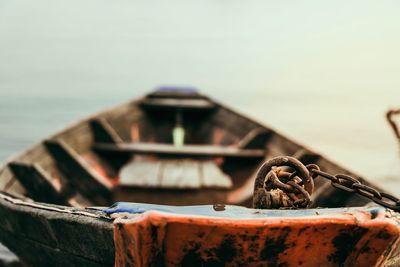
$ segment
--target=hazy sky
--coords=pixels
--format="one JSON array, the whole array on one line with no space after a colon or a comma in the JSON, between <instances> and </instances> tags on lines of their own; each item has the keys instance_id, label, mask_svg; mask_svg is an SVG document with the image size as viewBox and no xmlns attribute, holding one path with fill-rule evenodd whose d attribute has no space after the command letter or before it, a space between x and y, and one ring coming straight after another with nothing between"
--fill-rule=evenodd
<instances>
[{"instance_id":1,"label":"hazy sky","mask_svg":"<svg viewBox=\"0 0 400 267\"><path fill-rule=\"evenodd\" d=\"M380 178L400 176L392 170L392 166L400 166L395 141L383 118L386 108L400 106L400 1L272 1L206 0L202 1L174 0L164 1L46 0L0 1L0 159L24 148L69 123L99 109L142 94L161 84L192 85L265 123L269 124L360 173Z\"/></svg>"},{"instance_id":2,"label":"hazy sky","mask_svg":"<svg viewBox=\"0 0 400 267\"><path fill-rule=\"evenodd\" d=\"M112 89L123 95L136 95L136 90L144 91L159 84L170 83L192 84L220 95L229 90L250 90L254 92L309 90L321 92L355 90L396 93L400 83L399 75L400 65L400 1L390 1L215 1L131 1L74 0L62 1L46 0L36 1L0 0L0 95L18 94L22 92L75 94L83 90L101 95Z\"/></svg>"}]
</instances>

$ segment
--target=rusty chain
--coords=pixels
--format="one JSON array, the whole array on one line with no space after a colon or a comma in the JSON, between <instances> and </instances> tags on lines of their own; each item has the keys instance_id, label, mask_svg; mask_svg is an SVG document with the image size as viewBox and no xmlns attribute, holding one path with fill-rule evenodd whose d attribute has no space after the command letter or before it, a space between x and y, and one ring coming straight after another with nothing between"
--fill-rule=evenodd
<instances>
[{"instance_id":1,"label":"rusty chain","mask_svg":"<svg viewBox=\"0 0 400 267\"><path fill-rule=\"evenodd\" d=\"M320 176L331 181L331 185L337 189L351 193L356 193L371 200L376 203L382 206L396 211L400 211L400 199L392 195L375 189L362 183L357 179L351 176L343 174L332 175L326 172L320 170L319 166L315 164L303 165L300 161L295 158L287 156L280 156L267 161L258 171L254 186L253 207L261 209L276 208L308 208L311 204L311 194L313 193L314 185L313 180ZM294 171L289 172L280 168L290 168Z\"/></svg>"}]
</instances>

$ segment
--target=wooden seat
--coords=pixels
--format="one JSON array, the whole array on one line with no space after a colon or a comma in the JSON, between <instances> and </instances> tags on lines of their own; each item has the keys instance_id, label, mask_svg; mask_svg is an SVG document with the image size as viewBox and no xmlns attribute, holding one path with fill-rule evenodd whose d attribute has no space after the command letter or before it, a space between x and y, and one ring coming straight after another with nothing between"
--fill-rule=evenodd
<instances>
[{"instance_id":1,"label":"wooden seat","mask_svg":"<svg viewBox=\"0 0 400 267\"><path fill-rule=\"evenodd\" d=\"M65 142L61 140L47 140L43 143L57 162L58 168L63 172L65 176L69 177L69 180L74 187L79 189L83 196L89 199L95 199L97 203L105 204L111 202L111 192L112 186L111 182L99 174L71 147Z\"/></svg>"},{"instance_id":2,"label":"wooden seat","mask_svg":"<svg viewBox=\"0 0 400 267\"><path fill-rule=\"evenodd\" d=\"M137 160L133 160L122 168L119 175L120 177L120 185L123 186L142 187L147 188L191 189L210 188L225 188L227 189L232 187L232 182L230 177L222 172L216 164L212 161L190 160L189 159L175 160L167 159L151 161L142 158Z\"/></svg>"},{"instance_id":3,"label":"wooden seat","mask_svg":"<svg viewBox=\"0 0 400 267\"><path fill-rule=\"evenodd\" d=\"M21 162L10 162L8 165L20 183L25 187L30 189L29 196L35 200L44 202L48 201L55 204L59 204L64 205L68 204L68 200L61 190L56 184L53 178L38 164L29 164Z\"/></svg>"},{"instance_id":4,"label":"wooden seat","mask_svg":"<svg viewBox=\"0 0 400 267\"><path fill-rule=\"evenodd\" d=\"M194 157L192 156L209 157L224 157L247 158L261 158L265 156L265 150L257 149L243 149L234 147L207 145L186 145L179 147L169 144L145 143L127 143L117 144L99 143L95 143L93 147L96 151L104 153L106 152L111 153L121 153L144 154L162 155L181 156Z\"/></svg>"},{"instance_id":5,"label":"wooden seat","mask_svg":"<svg viewBox=\"0 0 400 267\"><path fill-rule=\"evenodd\" d=\"M215 109L216 105L212 102L206 99L187 99L165 98L147 98L142 100L140 104L141 107L147 109L173 109L205 111L210 111Z\"/></svg>"}]
</instances>

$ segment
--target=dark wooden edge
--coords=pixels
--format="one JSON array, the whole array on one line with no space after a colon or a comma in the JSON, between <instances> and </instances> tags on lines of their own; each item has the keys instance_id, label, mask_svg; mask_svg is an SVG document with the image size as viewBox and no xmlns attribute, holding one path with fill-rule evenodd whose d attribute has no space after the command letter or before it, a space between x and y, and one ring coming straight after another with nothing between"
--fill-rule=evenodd
<instances>
[{"instance_id":1,"label":"dark wooden edge","mask_svg":"<svg viewBox=\"0 0 400 267\"><path fill-rule=\"evenodd\" d=\"M84 196L94 200L94 203L99 205L104 204L109 204L111 201L111 185L105 183L103 178L90 167L71 147L61 140L46 140L44 144L56 161L58 166L64 175L68 178L74 188L75 187Z\"/></svg>"},{"instance_id":2,"label":"dark wooden edge","mask_svg":"<svg viewBox=\"0 0 400 267\"><path fill-rule=\"evenodd\" d=\"M90 120L90 125L92 129L94 137L94 141L96 142L109 143L116 144L121 143L124 141L122 139L107 121L106 119L102 118L98 118Z\"/></svg>"},{"instance_id":3,"label":"dark wooden edge","mask_svg":"<svg viewBox=\"0 0 400 267\"><path fill-rule=\"evenodd\" d=\"M113 238L113 225L111 220L106 218L102 213L84 209L79 209L62 206L52 205L36 202L25 202L19 199L5 195L0 192L0 241L5 245L30 266L113 266L115 253Z\"/></svg>"},{"instance_id":4,"label":"dark wooden edge","mask_svg":"<svg viewBox=\"0 0 400 267\"><path fill-rule=\"evenodd\" d=\"M206 99L188 99L166 98L148 98L150 99L145 99L141 101L140 106L146 109L178 109L182 110L203 111L210 111L215 110L217 106L212 102Z\"/></svg>"},{"instance_id":5,"label":"dark wooden edge","mask_svg":"<svg viewBox=\"0 0 400 267\"><path fill-rule=\"evenodd\" d=\"M197 90L193 91L186 92L184 91L175 91L165 90L167 91L160 90L156 90L154 91L149 93L144 97L149 98L168 98L187 99L210 99L204 95L200 94Z\"/></svg>"},{"instance_id":6,"label":"dark wooden edge","mask_svg":"<svg viewBox=\"0 0 400 267\"><path fill-rule=\"evenodd\" d=\"M47 202L52 203L64 205L68 204L67 198L60 192L56 190L51 181L52 179L39 165L35 164L30 164L18 162L12 162L8 164L11 170L14 174L17 179L27 190L29 196L37 201Z\"/></svg>"},{"instance_id":7,"label":"dark wooden edge","mask_svg":"<svg viewBox=\"0 0 400 267\"><path fill-rule=\"evenodd\" d=\"M265 156L265 150L259 149L244 149L219 146L211 146L189 145L181 147L174 147L173 145L165 144L136 143L112 144L97 143L93 145L93 149L103 153L107 152L112 153L120 153L143 154L169 155L178 156L189 156L193 157L197 156L202 157L223 157L246 158L261 158Z\"/></svg>"}]
</instances>

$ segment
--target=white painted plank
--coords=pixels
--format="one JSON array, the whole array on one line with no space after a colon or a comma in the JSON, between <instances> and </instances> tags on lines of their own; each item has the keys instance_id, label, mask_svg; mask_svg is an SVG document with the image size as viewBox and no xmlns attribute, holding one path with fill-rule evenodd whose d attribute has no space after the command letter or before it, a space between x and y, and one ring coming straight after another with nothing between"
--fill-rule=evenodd
<instances>
[{"instance_id":1,"label":"white painted plank","mask_svg":"<svg viewBox=\"0 0 400 267\"><path fill-rule=\"evenodd\" d=\"M213 161L205 161L201 163L202 182L202 186L205 187L214 187L227 188L231 188L233 185L232 181L230 177L224 173L222 171Z\"/></svg>"},{"instance_id":2,"label":"white painted plank","mask_svg":"<svg viewBox=\"0 0 400 267\"><path fill-rule=\"evenodd\" d=\"M160 187L159 170L160 170L161 162L157 161L133 160L124 166L121 170L119 174L120 180L120 184L124 186L152 187Z\"/></svg>"},{"instance_id":3,"label":"white painted plank","mask_svg":"<svg viewBox=\"0 0 400 267\"><path fill-rule=\"evenodd\" d=\"M199 165L198 161L190 160L167 160L163 161L161 169L161 181L162 187L175 188L200 188L201 185L200 180Z\"/></svg>"}]
</instances>

